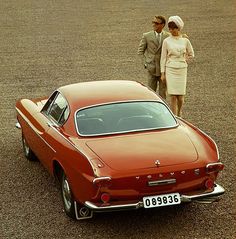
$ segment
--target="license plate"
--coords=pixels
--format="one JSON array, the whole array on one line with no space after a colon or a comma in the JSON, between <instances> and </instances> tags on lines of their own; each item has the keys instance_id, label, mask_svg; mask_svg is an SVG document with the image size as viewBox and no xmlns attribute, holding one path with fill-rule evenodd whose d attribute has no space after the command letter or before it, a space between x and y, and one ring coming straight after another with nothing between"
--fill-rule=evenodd
<instances>
[{"instance_id":1,"label":"license plate","mask_svg":"<svg viewBox=\"0 0 236 239\"><path fill-rule=\"evenodd\" d=\"M180 204L181 203L180 194L178 193L173 193L171 194L166 194L154 196L143 197L143 201L144 205L145 208L149 208L165 206Z\"/></svg>"}]
</instances>

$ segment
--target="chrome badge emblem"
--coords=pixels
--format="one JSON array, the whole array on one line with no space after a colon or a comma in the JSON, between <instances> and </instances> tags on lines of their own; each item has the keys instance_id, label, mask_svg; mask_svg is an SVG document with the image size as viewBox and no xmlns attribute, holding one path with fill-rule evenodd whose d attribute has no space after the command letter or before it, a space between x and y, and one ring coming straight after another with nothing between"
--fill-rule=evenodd
<instances>
[{"instance_id":1,"label":"chrome badge emblem","mask_svg":"<svg viewBox=\"0 0 236 239\"><path fill-rule=\"evenodd\" d=\"M195 175L199 175L200 173L200 169L195 169L194 171Z\"/></svg>"},{"instance_id":2,"label":"chrome badge emblem","mask_svg":"<svg viewBox=\"0 0 236 239\"><path fill-rule=\"evenodd\" d=\"M155 163L156 166L160 166L160 161L158 160L156 160Z\"/></svg>"}]
</instances>

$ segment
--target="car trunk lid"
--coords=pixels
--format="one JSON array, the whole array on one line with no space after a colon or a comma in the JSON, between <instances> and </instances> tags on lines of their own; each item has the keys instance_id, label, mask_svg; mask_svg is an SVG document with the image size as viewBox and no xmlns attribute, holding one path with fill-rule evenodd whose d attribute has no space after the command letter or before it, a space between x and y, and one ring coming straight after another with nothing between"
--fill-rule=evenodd
<instances>
[{"instance_id":1,"label":"car trunk lid","mask_svg":"<svg viewBox=\"0 0 236 239\"><path fill-rule=\"evenodd\" d=\"M195 161L198 157L196 150L192 142L186 134L179 128L158 131L154 132L146 132L130 134L125 134L117 136L108 136L104 138L91 139L86 142L86 145L108 166L115 170L134 170L147 168L160 167L169 166L171 165L189 163Z\"/></svg>"}]
</instances>

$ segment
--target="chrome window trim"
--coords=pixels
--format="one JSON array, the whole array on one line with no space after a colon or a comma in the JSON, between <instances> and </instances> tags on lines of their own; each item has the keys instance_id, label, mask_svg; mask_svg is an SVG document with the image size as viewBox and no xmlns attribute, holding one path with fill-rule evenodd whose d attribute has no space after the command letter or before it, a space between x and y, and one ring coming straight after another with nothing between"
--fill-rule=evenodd
<instances>
[{"instance_id":1,"label":"chrome window trim","mask_svg":"<svg viewBox=\"0 0 236 239\"><path fill-rule=\"evenodd\" d=\"M122 134L138 132L146 132L154 130L170 129L178 127L179 125L178 121L177 121L175 116L170 109L166 103L158 100L127 100L125 101L117 101L105 103L91 105L89 106L83 107L75 111L74 116L74 120L76 131L79 136L86 137L105 136L118 134ZM76 116L78 112L83 110L95 107L108 105L124 103L130 103L133 102L154 102L162 104L166 107L172 116L175 121L176 125L169 127L161 127L155 128L143 129L124 131L119 131L110 133L94 134L81 134L79 131L76 119Z\"/></svg>"},{"instance_id":2,"label":"chrome window trim","mask_svg":"<svg viewBox=\"0 0 236 239\"><path fill-rule=\"evenodd\" d=\"M58 90L55 91L51 94L47 100L48 101L53 94L56 93L56 94L47 111L44 111L44 106L40 112L48 118L48 120L52 121L58 125L59 126L63 126L69 118L69 117L71 113L70 106L67 100L62 93ZM62 96L65 101L67 106L65 108L63 112L64 113L66 108L68 108L68 112L69 111L67 119L61 124L59 122L62 116L62 115L60 116L59 121L57 121L52 117L51 117L49 113L51 109L51 108L59 94ZM45 104L46 105L47 101Z\"/></svg>"},{"instance_id":3,"label":"chrome window trim","mask_svg":"<svg viewBox=\"0 0 236 239\"><path fill-rule=\"evenodd\" d=\"M55 90L47 99L47 101L43 107L40 112L44 114L44 115L48 115L48 113L50 110L52 106L52 105L54 102L59 92L60 91ZM47 110L46 111L44 110L45 106L49 100L55 93L56 93L56 94L53 100L50 104Z\"/></svg>"}]
</instances>

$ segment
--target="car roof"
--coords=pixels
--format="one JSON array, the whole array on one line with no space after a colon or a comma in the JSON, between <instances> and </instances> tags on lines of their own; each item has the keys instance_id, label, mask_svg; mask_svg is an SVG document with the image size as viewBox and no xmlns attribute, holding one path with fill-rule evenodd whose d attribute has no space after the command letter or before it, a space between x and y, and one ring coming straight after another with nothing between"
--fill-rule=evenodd
<instances>
[{"instance_id":1,"label":"car roof","mask_svg":"<svg viewBox=\"0 0 236 239\"><path fill-rule=\"evenodd\" d=\"M157 100L162 101L160 97L157 94L141 83L135 81L117 80L108 80L106 81L95 81L72 84L60 87L58 90L66 99L72 108L77 109L94 105L115 102L123 101L144 100Z\"/></svg>"}]
</instances>

